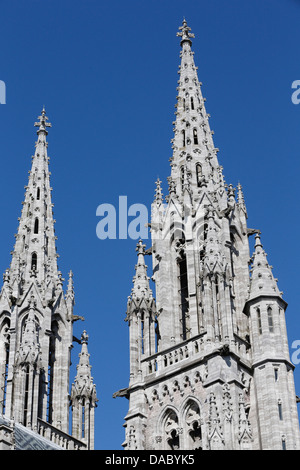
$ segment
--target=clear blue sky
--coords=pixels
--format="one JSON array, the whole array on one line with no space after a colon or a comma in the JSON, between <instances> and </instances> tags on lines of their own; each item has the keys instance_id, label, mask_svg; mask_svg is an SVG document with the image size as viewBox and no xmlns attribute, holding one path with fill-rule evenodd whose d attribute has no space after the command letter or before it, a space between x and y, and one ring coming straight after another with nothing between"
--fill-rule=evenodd
<instances>
[{"instance_id":1,"label":"clear blue sky","mask_svg":"<svg viewBox=\"0 0 300 470\"><path fill-rule=\"evenodd\" d=\"M75 324L75 335L86 329L90 335L89 350L91 354L92 372L99 396L99 406L96 411L96 449L120 449L124 438L123 420L129 404L125 398L112 399L113 392L129 385L128 325L124 322L127 298L130 293L136 259L135 240L99 240L96 236L96 207L104 202L117 205L120 194L128 196L128 204L142 203L151 208L157 176L163 181L164 195L167 191L166 177L170 174L171 139L176 99L180 45L176 33L185 16L194 33L193 48L212 129L227 184L242 183L249 217L249 227L261 229L263 243L285 299L288 303L287 320L290 347L294 340L300 340L299 308L299 241L300 107L291 102L291 83L299 78L300 0L109 0L52 0L0 1L1 26L0 33L0 79L7 84L7 104L0 106L0 215L2 223L0 233L0 273L8 267L16 231L36 137L35 121L44 104L52 126L48 138L60 269L66 279L69 270L73 269L76 294L75 313L87 319ZM295 369L296 391L300 396L300 364ZM79 346L75 344L72 362L77 365Z\"/></svg>"}]
</instances>

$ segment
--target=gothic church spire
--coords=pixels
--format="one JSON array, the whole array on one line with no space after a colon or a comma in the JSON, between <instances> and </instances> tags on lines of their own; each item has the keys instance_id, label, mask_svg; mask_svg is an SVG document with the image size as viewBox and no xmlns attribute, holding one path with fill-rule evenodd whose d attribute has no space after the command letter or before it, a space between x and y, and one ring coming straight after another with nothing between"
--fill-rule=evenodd
<instances>
[{"instance_id":1,"label":"gothic church spire","mask_svg":"<svg viewBox=\"0 0 300 470\"><path fill-rule=\"evenodd\" d=\"M53 214L53 206L51 198L51 193L52 189L50 183L49 159L47 151L48 145L46 138L48 133L47 128L51 127L44 107L37 121L34 125L38 128L37 133L38 138L35 147L35 152L32 158L32 165L29 174L28 183L25 187L25 195L17 234L9 272L11 285L17 280L23 286L32 282L33 278L36 278L37 282L44 287L52 280L54 287L59 279L57 263L57 255L55 242L56 238L55 234Z\"/></svg>"},{"instance_id":2,"label":"gothic church spire","mask_svg":"<svg viewBox=\"0 0 300 470\"><path fill-rule=\"evenodd\" d=\"M171 159L171 166L172 170L169 184L173 191L175 186L177 195L181 197L187 187L195 196L203 185L210 183L211 188L213 185L213 179L217 181L219 177L218 170L217 149L215 148L209 123L209 115L206 111L201 90L201 84L198 79L197 70L194 61L194 53L191 49L192 42L191 39L195 35L190 32L191 28L187 26L186 20L184 20L177 35L181 37L181 64L179 67L179 78L177 91L176 120L174 123L174 137L172 140L173 155Z\"/></svg>"}]
</instances>

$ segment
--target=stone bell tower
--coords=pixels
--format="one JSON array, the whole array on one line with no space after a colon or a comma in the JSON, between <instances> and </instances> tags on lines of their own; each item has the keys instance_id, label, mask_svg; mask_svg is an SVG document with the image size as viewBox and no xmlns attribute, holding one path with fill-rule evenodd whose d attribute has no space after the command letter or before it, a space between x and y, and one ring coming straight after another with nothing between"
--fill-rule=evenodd
<instances>
[{"instance_id":1,"label":"stone bell tower","mask_svg":"<svg viewBox=\"0 0 300 470\"><path fill-rule=\"evenodd\" d=\"M67 289L63 291L63 279L58 267L52 202L46 138L50 124L43 108L37 124L37 140L28 182L25 188L25 196L17 234L10 267L4 272L3 285L0 295L0 425L6 426L11 437L5 444L0 438L1 448L14 447L23 449L50 448L54 445L70 449L86 448L93 443L94 428L92 420L88 429L89 439L85 429L74 439L69 433L69 379L73 338L73 324L79 317L74 314L74 300L73 275L70 271ZM90 387L91 394L85 402L89 408L94 408L96 404L94 387ZM76 401L73 392L72 401ZM86 416L91 411L86 409ZM91 381L88 369L87 376Z\"/></svg>"},{"instance_id":2,"label":"stone bell tower","mask_svg":"<svg viewBox=\"0 0 300 470\"><path fill-rule=\"evenodd\" d=\"M130 385L114 395L129 398L129 408L125 421L126 436L123 445L125 449L206 449L300 449L299 430L292 364L289 357L285 320L286 304L273 276L260 240L260 231L247 228L247 212L241 186L226 185L211 131L191 46L194 36L184 19L178 35L181 39L181 60L177 93L176 117L172 142L171 173L168 179L169 189L167 197L163 198L161 180L157 181L151 216L151 246L147 251L141 240L137 245L138 257L132 291L128 301L126 319L129 325L130 345ZM153 279L155 285L155 299L147 276L146 255L152 255ZM254 256L250 258L249 237L255 233L256 239ZM249 275L249 263L253 271Z\"/></svg>"}]
</instances>

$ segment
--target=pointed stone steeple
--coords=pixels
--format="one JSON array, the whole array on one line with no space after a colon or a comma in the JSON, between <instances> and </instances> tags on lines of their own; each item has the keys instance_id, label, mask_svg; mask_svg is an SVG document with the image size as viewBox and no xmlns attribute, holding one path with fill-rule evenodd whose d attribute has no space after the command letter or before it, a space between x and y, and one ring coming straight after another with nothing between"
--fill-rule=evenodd
<instances>
[{"instance_id":1,"label":"pointed stone steeple","mask_svg":"<svg viewBox=\"0 0 300 470\"><path fill-rule=\"evenodd\" d=\"M90 356L88 352L88 336L86 331L83 331L81 338L81 351L79 354L79 363L77 366L77 374L73 385L76 389L76 393L82 397L90 397L96 404L96 388L93 382L93 379L91 375L91 367L89 359Z\"/></svg>"},{"instance_id":2,"label":"pointed stone steeple","mask_svg":"<svg viewBox=\"0 0 300 470\"><path fill-rule=\"evenodd\" d=\"M138 259L134 284L127 306L127 320L129 325L130 377L128 388L120 390L116 395L129 397L129 407L124 426L126 430L124 448L145 450L202 449L281 449L284 441L285 448L299 448L299 427L284 316L286 305L280 294L258 235L256 239L251 280L249 274L249 236L258 231L247 227L247 213L241 186L225 183L222 166L218 164L217 151L214 145L191 47L193 35L185 19L179 31L181 50L176 116L171 162L171 174L168 179L169 193L162 204L160 180L151 209L151 245L153 280L155 287L155 309L149 305L153 295L149 290L145 260L145 249L141 241L137 244Z\"/></svg>"},{"instance_id":3,"label":"pointed stone steeple","mask_svg":"<svg viewBox=\"0 0 300 470\"><path fill-rule=\"evenodd\" d=\"M145 263L145 246L142 240L139 240L136 249L138 255L138 259L135 268L135 274L133 278L133 287L129 298L128 305L129 307L131 304L130 310L137 308L142 303L146 303L147 307L152 308L154 300L152 291L149 284L149 278L147 274L147 266Z\"/></svg>"},{"instance_id":4,"label":"pointed stone steeple","mask_svg":"<svg viewBox=\"0 0 300 470\"><path fill-rule=\"evenodd\" d=\"M177 102L175 115L177 120L174 123L174 138L172 139L173 155L171 159L171 163L172 171L170 180L175 182L176 192L178 196L182 195L185 189L189 188L193 193L195 197L203 184L208 185L211 189L213 186L213 180L217 181L218 177L217 169L219 165L216 154L218 149L215 148L212 137L212 132L209 125L209 116L206 112L204 104L205 100L202 95L201 88L201 84L198 79L197 70L194 61L194 54L191 49L192 42L190 38L195 37L191 32L185 19L177 35L181 37L181 64L179 67L179 74Z\"/></svg>"},{"instance_id":5,"label":"pointed stone steeple","mask_svg":"<svg viewBox=\"0 0 300 470\"><path fill-rule=\"evenodd\" d=\"M57 264L57 255L55 243L55 235L53 213L53 205L51 199L51 191L49 165L48 167L49 158L47 152L48 145L46 138L48 133L47 128L51 127L44 108L35 125L38 128L37 133L38 137L35 146L35 152L32 158L32 165L29 175L28 184L25 188L25 196L17 234L9 273L11 285L16 281L21 283L22 288L36 278L37 283L44 287L51 280L55 286L59 278Z\"/></svg>"},{"instance_id":6,"label":"pointed stone steeple","mask_svg":"<svg viewBox=\"0 0 300 470\"><path fill-rule=\"evenodd\" d=\"M88 345L88 336L85 330L81 337L81 351L79 355L79 363L77 366L77 374L71 390L71 402L73 414L72 427L72 433L74 437L87 443L89 449L94 449L94 413L97 402L96 388L91 375L91 366L89 360Z\"/></svg>"},{"instance_id":7,"label":"pointed stone steeple","mask_svg":"<svg viewBox=\"0 0 300 470\"><path fill-rule=\"evenodd\" d=\"M277 284L277 280L273 277L272 269L267 260L267 256L263 248L259 234L256 234L255 239L255 243L254 252L252 260L252 272L250 286L249 300L255 299L257 297L264 296L268 296L272 297L276 296L281 297L282 295L278 288Z\"/></svg>"},{"instance_id":8,"label":"pointed stone steeple","mask_svg":"<svg viewBox=\"0 0 300 470\"><path fill-rule=\"evenodd\" d=\"M58 268L53 214L52 209L51 193L47 137L49 124L44 107L35 125L37 129L37 141L25 194L24 201L10 267L5 271L0 297L0 415L5 409L5 416L36 432L40 429L43 434L56 435L53 429L69 435L69 408L71 353L73 337L73 322L81 317L73 315L74 299L73 276L71 271L65 295L63 288L64 279ZM87 357L86 346L87 340L83 339L82 358L77 383L84 368L88 368L84 378L87 390L92 394L86 399L94 406L91 379L89 369L82 359ZM88 423L88 440L84 438L86 445L82 442L82 434L74 443L70 435L68 439L68 445L92 449L94 429L93 418ZM39 428L42 420L43 428Z\"/></svg>"}]
</instances>

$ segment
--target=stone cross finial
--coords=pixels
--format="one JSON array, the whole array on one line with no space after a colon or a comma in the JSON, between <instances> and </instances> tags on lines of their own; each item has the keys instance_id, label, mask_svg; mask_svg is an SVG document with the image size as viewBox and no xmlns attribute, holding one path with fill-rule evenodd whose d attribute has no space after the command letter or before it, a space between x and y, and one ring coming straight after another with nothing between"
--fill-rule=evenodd
<instances>
[{"instance_id":1,"label":"stone cross finial","mask_svg":"<svg viewBox=\"0 0 300 470\"><path fill-rule=\"evenodd\" d=\"M145 249L146 245L144 245L141 239L140 239L138 243L137 242L136 250L138 253L139 254L143 254L144 256L145 252Z\"/></svg>"},{"instance_id":2,"label":"stone cross finial","mask_svg":"<svg viewBox=\"0 0 300 470\"><path fill-rule=\"evenodd\" d=\"M81 336L81 343L86 343L86 344L88 343L88 339L89 337L86 331L84 330Z\"/></svg>"},{"instance_id":3,"label":"stone cross finial","mask_svg":"<svg viewBox=\"0 0 300 470\"><path fill-rule=\"evenodd\" d=\"M191 45L192 43L192 42L190 38L194 38L195 37L193 33L189 32L191 31L191 28L187 26L187 23L185 19L184 19L181 27L179 27L180 32L177 32L177 36L182 37L181 44L181 46L184 41L188 41Z\"/></svg>"},{"instance_id":4,"label":"stone cross finial","mask_svg":"<svg viewBox=\"0 0 300 470\"><path fill-rule=\"evenodd\" d=\"M48 127L52 127L51 123L46 122L48 119L47 115L46 117L46 112L44 106L42 110L41 116L38 116L39 122L35 122L34 125L35 127L39 127L38 133L41 131L43 131L47 133L46 128Z\"/></svg>"}]
</instances>

